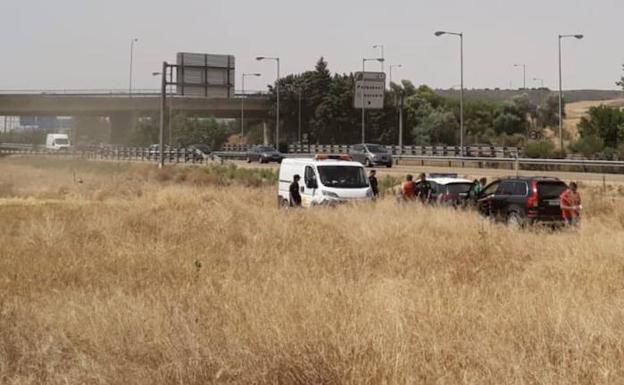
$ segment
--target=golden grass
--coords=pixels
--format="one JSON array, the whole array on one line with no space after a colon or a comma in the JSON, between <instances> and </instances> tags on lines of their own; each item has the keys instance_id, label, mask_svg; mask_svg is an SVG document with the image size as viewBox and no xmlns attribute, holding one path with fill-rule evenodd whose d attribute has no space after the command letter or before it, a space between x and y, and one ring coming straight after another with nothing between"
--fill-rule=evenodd
<instances>
[{"instance_id":1,"label":"golden grass","mask_svg":"<svg viewBox=\"0 0 624 385\"><path fill-rule=\"evenodd\" d=\"M516 231L481 220L476 214L424 208L417 205L398 206L391 198L374 204L333 209L277 211L274 184L196 184L189 179L139 177L154 171L131 169L121 172L84 172L80 184L64 169L39 168L1 161L0 185L8 186L0 197L0 383L15 384L427 384L615 384L624 382L624 211L613 197L601 197L585 186L587 217L579 232Z\"/></svg>"}]
</instances>

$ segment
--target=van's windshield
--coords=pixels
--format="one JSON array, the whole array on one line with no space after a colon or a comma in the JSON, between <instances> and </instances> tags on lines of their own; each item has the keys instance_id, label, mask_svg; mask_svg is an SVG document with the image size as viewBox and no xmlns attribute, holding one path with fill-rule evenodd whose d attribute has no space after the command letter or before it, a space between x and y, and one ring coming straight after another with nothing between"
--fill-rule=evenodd
<instances>
[{"instance_id":1,"label":"van's windshield","mask_svg":"<svg viewBox=\"0 0 624 385\"><path fill-rule=\"evenodd\" d=\"M55 144L58 145L68 145L69 143L70 142L66 139L62 138L58 138L56 139L55 140Z\"/></svg>"},{"instance_id":2,"label":"van's windshield","mask_svg":"<svg viewBox=\"0 0 624 385\"><path fill-rule=\"evenodd\" d=\"M318 166L318 171L322 185L335 188L364 188L369 186L368 180L362 167L354 166Z\"/></svg>"}]
</instances>

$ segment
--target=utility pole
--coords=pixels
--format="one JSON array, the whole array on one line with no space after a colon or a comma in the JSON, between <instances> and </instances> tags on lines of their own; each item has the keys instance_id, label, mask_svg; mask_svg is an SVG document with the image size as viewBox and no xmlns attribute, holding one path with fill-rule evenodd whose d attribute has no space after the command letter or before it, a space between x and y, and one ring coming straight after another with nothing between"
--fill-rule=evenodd
<instances>
[{"instance_id":1,"label":"utility pole","mask_svg":"<svg viewBox=\"0 0 624 385\"><path fill-rule=\"evenodd\" d=\"M133 95L132 94L133 84L133 63L134 49L134 45L137 41L138 43L138 38L132 38L130 44L130 50L129 79L129 96Z\"/></svg>"},{"instance_id":2,"label":"utility pole","mask_svg":"<svg viewBox=\"0 0 624 385\"><path fill-rule=\"evenodd\" d=\"M161 76L161 98L160 117L159 140L159 168L164 168L164 132L166 116L166 95L167 91L166 87L167 85L166 74L168 66L166 62L163 62Z\"/></svg>"},{"instance_id":3,"label":"utility pole","mask_svg":"<svg viewBox=\"0 0 624 385\"><path fill-rule=\"evenodd\" d=\"M398 137L399 153L402 154L403 152L403 111L404 97L404 93L402 90L400 95L399 112L399 139Z\"/></svg>"},{"instance_id":4,"label":"utility pole","mask_svg":"<svg viewBox=\"0 0 624 385\"><path fill-rule=\"evenodd\" d=\"M559 130L560 148L563 152L563 123L563 101L562 78L562 66L561 43L562 38L574 37L578 40L583 39L584 35L580 34L573 34L571 35L558 35L558 56L559 78Z\"/></svg>"},{"instance_id":5,"label":"utility pole","mask_svg":"<svg viewBox=\"0 0 624 385\"><path fill-rule=\"evenodd\" d=\"M253 76L258 77L262 75L259 73L243 73L241 77L242 83L241 109L241 141L243 140L244 134L244 102L246 97L245 86L245 78L248 77Z\"/></svg>"},{"instance_id":6,"label":"utility pole","mask_svg":"<svg viewBox=\"0 0 624 385\"><path fill-rule=\"evenodd\" d=\"M260 56L255 59L259 61L268 60L272 60L276 62L277 69L276 90L276 95L277 99L276 106L276 123L275 144L275 148L279 151L279 145L280 113L280 84L279 86L280 78L280 57L268 57Z\"/></svg>"},{"instance_id":7,"label":"utility pole","mask_svg":"<svg viewBox=\"0 0 624 385\"><path fill-rule=\"evenodd\" d=\"M514 67L522 67L523 69L523 89L526 90L526 64L514 64Z\"/></svg>"},{"instance_id":8,"label":"utility pole","mask_svg":"<svg viewBox=\"0 0 624 385\"><path fill-rule=\"evenodd\" d=\"M299 87L298 92L298 143L300 147L302 139L301 137L302 121L302 89L303 88Z\"/></svg>"},{"instance_id":9,"label":"utility pole","mask_svg":"<svg viewBox=\"0 0 624 385\"><path fill-rule=\"evenodd\" d=\"M458 36L460 40L460 92L460 153L463 158L464 154L464 114L463 110L464 98L464 65L463 36L463 32L436 31L434 35L438 37L444 35L451 35Z\"/></svg>"}]
</instances>

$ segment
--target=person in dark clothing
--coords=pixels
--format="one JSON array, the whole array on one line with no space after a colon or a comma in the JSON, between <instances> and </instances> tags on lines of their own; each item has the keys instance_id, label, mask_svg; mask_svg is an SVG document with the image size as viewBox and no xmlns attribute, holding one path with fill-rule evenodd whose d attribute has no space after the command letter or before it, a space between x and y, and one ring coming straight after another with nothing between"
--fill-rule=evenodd
<instances>
[{"instance_id":1,"label":"person in dark clothing","mask_svg":"<svg viewBox=\"0 0 624 385\"><path fill-rule=\"evenodd\" d=\"M376 170L371 170L369 174L369 181L373 194L374 198L378 197L379 193L378 186L378 181L376 177Z\"/></svg>"},{"instance_id":2,"label":"person in dark clothing","mask_svg":"<svg viewBox=\"0 0 624 385\"><path fill-rule=\"evenodd\" d=\"M302 201L302 199L300 193L299 184L300 176L296 173L293 178L293 182L290 184L289 191L289 199L290 207L301 207Z\"/></svg>"},{"instance_id":3,"label":"person in dark clothing","mask_svg":"<svg viewBox=\"0 0 624 385\"><path fill-rule=\"evenodd\" d=\"M426 176L423 172L420 176L420 180L417 187L417 191L416 196L420 199L422 203L430 203L432 192L432 187L430 182L426 180Z\"/></svg>"}]
</instances>

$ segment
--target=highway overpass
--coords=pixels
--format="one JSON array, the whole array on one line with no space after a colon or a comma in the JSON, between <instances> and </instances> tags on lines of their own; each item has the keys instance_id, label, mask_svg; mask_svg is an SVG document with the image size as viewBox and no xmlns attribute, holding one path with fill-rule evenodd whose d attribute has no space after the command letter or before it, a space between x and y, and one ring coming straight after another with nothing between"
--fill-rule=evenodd
<instances>
[{"instance_id":1,"label":"highway overpass","mask_svg":"<svg viewBox=\"0 0 624 385\"><path fill-rule=\"evenodd\" d=\"M161 100L159 94L119 94L87 93L81 94L35 93L28 94L12 93L0 94L0 116L96 116L109 117L111 124L111 139L113 143L121 141L132 127L135 119L144 116L154 116L160 112ZM174 112L182 112L190 116L199 117L236 118L240 117L241 103L241 98L217 99L174 96L167 100ZM245 117L251 119L268 119L272 106L267 96L248 96L245 101Z\"/></svg>"}]
</instances>

